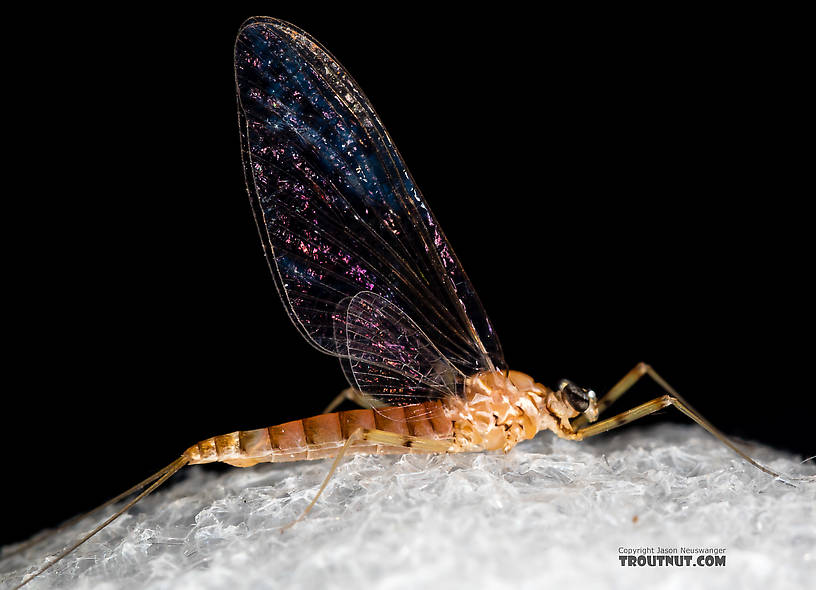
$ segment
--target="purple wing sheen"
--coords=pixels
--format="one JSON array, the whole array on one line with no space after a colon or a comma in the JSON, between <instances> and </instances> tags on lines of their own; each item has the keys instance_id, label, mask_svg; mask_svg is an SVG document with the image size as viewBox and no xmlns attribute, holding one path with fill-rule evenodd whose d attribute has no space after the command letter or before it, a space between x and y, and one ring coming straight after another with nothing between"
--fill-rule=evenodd
<instances>
[{"instance_id":1,"label":"purple wing sheen","mask_svg":"<svg viewBox=\"0 0 816 590\"><path fill-rule=\"evenodd\" d=\"M360 359L350 342L336 340L335 325L339 321L343 332L349 307L361 291L378 295L376 299L357 298L357 307L387 302L389 313L424 335L435 351L460 373L471 374L483 369L505 367L500 345L473 288L375 112L361 90L337 61L311 37L291 24L260 17L243 24L236 41L235 62L245 173L254 215L278 289L292 319L303 335L321 351L347 358L346 368L356 362L374 366L389 366L390 357L374 362L371 348ZM429 397L429 389L420 387L408 370L404 404ZM409 383L415 384L412 398Z\"/></svg>"},{"instance_id":2,"label":"purple wing sheen","mask_svg":"<svg viewBox=\"0 0 816 590\"><path fill-rule=\"evenodd\" d=\"M406 397L412 400L420 396L426 399L435 399L458 393L466 376L448 361L415 323L398 308L374 292L363 291L340 306L345 309L346 322L335 321L335 341L342 358L346 359L343 364L346 375L352 386L390 405L401 405Z\"/></svg>"}]
</instances>

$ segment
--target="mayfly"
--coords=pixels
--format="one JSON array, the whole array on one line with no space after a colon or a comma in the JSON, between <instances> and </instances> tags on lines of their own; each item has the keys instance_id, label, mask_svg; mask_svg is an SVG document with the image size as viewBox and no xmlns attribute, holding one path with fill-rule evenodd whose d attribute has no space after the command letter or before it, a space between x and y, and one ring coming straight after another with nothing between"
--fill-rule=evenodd
<instances>
[{"instance_id":1,"label":"mayfly","mask_svg":"<svg viewBox=\"0 0 816 590\"><path fill-rule=\"evenodd\" d=\"M358 85L332 55L307 33L281 20L259 16L243 23L235 44L235 76L246 187L265 254L284 306L303 337L321 352L338 357L350 385L322 415L269 427L214 436L189 447L177 460L102 506L107 506L139 492L133 499L26 579L25 584L77 548L186 465L220 462L244 468L260 463L334 458L328 475L300 519L313 507L343 456L355 453L398 454L508 450L543 430L579 442L673 405L751 464L776 478L780 475L754 461L685 402L649 365L639 363L602 397L565 379L552 389L507 366L498 339L476 293L382 123ZM665 391L664 395L602 421L599 416L642 377L648 375ZM360 404L362 409L332 412L345 397Z\"/></svg>"}]
</instances>

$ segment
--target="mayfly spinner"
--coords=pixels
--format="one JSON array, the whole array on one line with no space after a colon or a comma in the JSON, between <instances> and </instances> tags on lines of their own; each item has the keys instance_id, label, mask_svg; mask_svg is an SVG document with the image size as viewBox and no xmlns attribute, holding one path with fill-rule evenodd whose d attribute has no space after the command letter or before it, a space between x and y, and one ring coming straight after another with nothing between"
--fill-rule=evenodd
<instances>
[{"instance_id":1,"label":"mayfly spinner","mask_svg":"<svg viewBox=\"0 0 816 590\"><path fill-rule=\"evenodd\" d=\"M281 299L301 335L321 352L338 357L350 386L322 415L259 429L215 436L193 445L171 464L105 505L141 492L109 518L27 578L23 584L55 564L187 465L220 461L243 468L260 463L335 458L328 475L301 518L311 509L343 456L355 453L451 453L510 449L544 429L578 442L672 405L756 467L773 476L780 475L754 461L686 403L650 366L640 363L603 396L565 380L552 390L526 374L508 369L500 345L476 293L392 141L365 95L339 62L307 33L288 23L270 18L251 18L240 29L235 46L235 75L246 184L257 226ZM612 417L597 421L602 412L645 374L657 382L666 394ZM363 409L330 412L345 397L359 403Z\"/></svg>"}]
</instances>

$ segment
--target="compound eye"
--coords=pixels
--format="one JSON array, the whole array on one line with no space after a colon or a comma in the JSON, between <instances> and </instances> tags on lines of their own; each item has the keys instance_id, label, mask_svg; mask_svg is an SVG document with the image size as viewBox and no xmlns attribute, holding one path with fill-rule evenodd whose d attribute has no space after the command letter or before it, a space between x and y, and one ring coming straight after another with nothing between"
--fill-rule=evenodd
<instances>
[{"instance_id":1,"label":"compound eye","mask_svg":"<svg viewBox=\"0 0 816 590\"><path fill-rule=\"evenodd\" d=\"M583 389L571 383L567 382L563 389L567 401L574 410L578 412L584 412L589 406L589 398L587 392Z\"/></svg>"}]
</instances>

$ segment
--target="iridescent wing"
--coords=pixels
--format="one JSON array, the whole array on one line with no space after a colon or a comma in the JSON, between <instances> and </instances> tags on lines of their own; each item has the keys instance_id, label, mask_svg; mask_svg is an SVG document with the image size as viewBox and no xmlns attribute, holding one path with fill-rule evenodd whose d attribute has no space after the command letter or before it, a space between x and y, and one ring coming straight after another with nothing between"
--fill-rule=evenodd
<instances>
[{"instance_id":1,"label":"iridescent wing","mask_svg":"<svg viewBox=\"0 0 816 590\"><path fill-rule=\"evenodd\" d=\"M369 291L362 291L352 298L345 307L346 322L335 321L335 342L345 348L337 351L347 362L343 363L347 378L352 386L390 405L400 405L418 397L434 399L460 392L465 376L433 344L418 326L397 307L377 294Z\"/></svg>"},{"instance_id":2,"label":"iridescent wing","mask_svg":"<svg viewBox=\"0 0 816 590\"><path fill-rule=\"evenodd\" d=\"M368 381L362 374L383 371L393 383L402 378L400 398L405 404L441 395L439 385L453 374L466 375L482 370L505 367L500 344L473 288L369 101L342 66L315 40L293 25L270 18L253 18L241 26L235 48L236 79L246 181L258 229L281 296L292 320L307 340L323 352L341 357L352 386L364 385L366 393L385 399L383 375ZM414 334L412 343L421 353L400 369L368 328L387 319L389 329L378 332L381 339Z\"/></svg>"}]
</instances>

